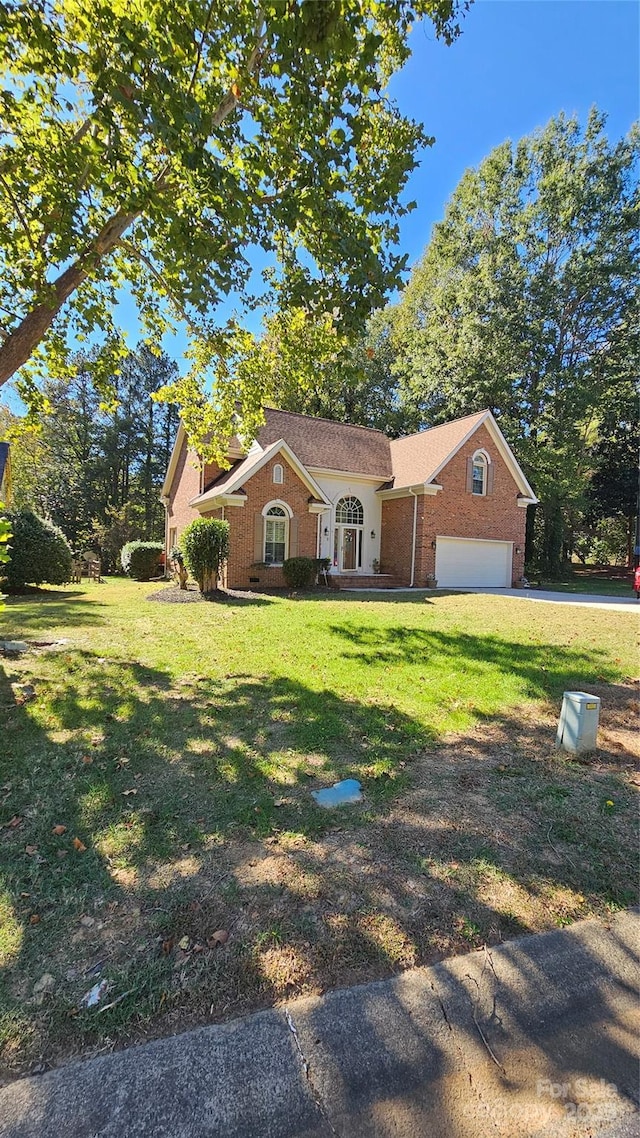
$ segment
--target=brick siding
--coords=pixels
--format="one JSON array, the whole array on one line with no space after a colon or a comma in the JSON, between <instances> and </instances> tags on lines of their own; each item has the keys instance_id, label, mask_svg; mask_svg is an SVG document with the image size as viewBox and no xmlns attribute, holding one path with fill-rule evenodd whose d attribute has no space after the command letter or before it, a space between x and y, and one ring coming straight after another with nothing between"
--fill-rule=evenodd
<instances>
[{"instance_id":1,"label":"brick siding","mask_svg":"<svg viewBox=\"0 0 640 1138\"><path fill-rule=\"evenodd\" d=\"M517 586L524 570L524 550L526 509L517 504L517 485L484 424L472 436L435 479L443 488L436 496L422 495L418 496L415 586L427 585L427 576L435 573L435 549L431 548L438 535L442 536L510 541L514 543L512 583ZM410 578L414 499L410 496L383 501L381 563L383 571L396 573L408 585ZM474 496L466 490L467 460L479 449L484 449L491 459L494 469L492 494Z\"/></svg>"},{"instance_id":2,"label":"brick siding","mask_svg":"<svg viewBox=\"0 0 640 1138\"><path fill-rule=\"evenodd\" d=\"M262 516L263 509L269 502L280 500L291 509L298 528L297 554L315 558L317 547L317 515L308 513L310 492L283 455L278 454L247 481L243 488L247 495L244 507L226 506L224 515L230 526L230 553L226 576L227 586L233 588L260 588L285 587L281 568L251 568L256 560L255 539L256 515ZM277 462L284 468L284 482L280 484L273 483L273 467ZM203 515L209 517L221 515L217 512ZM250 578L258 579L251 582Z\"/></svg>"},{"instance_id":3,"label":"brick siding","mask_svg":"<svg viewBox=\"0 0 640 1138\"><path fill-rule=\"evenodd\" d=\"M438 475L437 481L444 488L435 495L419 495L417 501L416 530L415 586L426 586L428 575L435 574L435 551L431 546L438 536L512 541L515 546L511 580L517 585L524 569L524 549L526 509L517 505L517 487L489 432L483 424ZM291 508L298 527L298 554L315 557L317 549L317 515L309 513L309 490L283 455L279 454L249 479L243 487L247 494L244 507L228 506L223 513L230 526L230 555L226 576L228 587L282 587L284 583L281 568L251 568L255 560L255 520L269 501L281 500ZM405 586L410 583L414 506L413 496L409 494L401 498L382 500L381 572L395 575ZM185 441L179 456L167 510L167 542L170 529L176 527L178 538L188 523L198 516L221 517L220 509L201 515L188 503L220 473L215 464L207 464L202 472ZM488 452L494 469L492 494L474 496L466 490L467 460L480 447ZM284 484L273 484L273 465L280 462L284 469Z\"/></svg>"},{"instance_id":4,"label":"brick siding","mask_svg":"<svg viewBox=\"0 0 640 1138\"><path fill-rule=\"evenodd\" d=\"M190 506L189 502L200 493L201 479L201 470L196 453L188 449L186 437L183 441L169 495L165 536L166 552L169 552L169 537L172 527L177 530L177 540L186 527L191 521L200 516L197 510Z\"/></svg>"}]
</instances>

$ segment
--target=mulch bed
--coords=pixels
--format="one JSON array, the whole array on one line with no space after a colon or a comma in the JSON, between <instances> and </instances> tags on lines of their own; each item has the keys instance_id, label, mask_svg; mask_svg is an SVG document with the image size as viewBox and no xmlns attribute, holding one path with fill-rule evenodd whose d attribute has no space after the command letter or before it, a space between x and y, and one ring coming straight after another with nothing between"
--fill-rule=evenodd
<instances>
[{"instance_id":1,"label":"mulch bed","mask_svg":"<svg viewBox=\"0 0 640 1138\"><path fill-rule=\"evenodd\" d=\"M189 585L185 591L173 585L162 589L148 596L146 600L175 604L208 602L221 603L226 603L230 601L255 600L259 594L248 591L229 589L221 589L207 596L203 596L195 585Z\"/></svg>"}]
</instances>

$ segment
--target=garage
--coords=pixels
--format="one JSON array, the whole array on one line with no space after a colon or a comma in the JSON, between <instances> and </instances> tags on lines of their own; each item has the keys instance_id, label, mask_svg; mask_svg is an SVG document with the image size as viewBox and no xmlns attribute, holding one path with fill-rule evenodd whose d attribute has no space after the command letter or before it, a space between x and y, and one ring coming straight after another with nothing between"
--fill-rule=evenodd
<instances>
[{"instance_id":1,"label":"garage","mask_svg":"<svg viewBox=\"0 0 640 1138\"><path fill-rule=\"evenodd\" d=\"M501 541L444 537L437 536L436 544L435 573L439 588L510 587L512 583L512 571L513 543Z\"/></svg>"}]
</instances>

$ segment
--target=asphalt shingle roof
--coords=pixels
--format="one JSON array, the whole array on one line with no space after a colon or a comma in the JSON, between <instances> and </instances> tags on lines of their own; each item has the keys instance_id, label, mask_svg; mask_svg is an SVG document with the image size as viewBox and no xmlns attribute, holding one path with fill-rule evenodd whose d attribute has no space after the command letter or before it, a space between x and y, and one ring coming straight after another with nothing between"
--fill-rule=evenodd
<instances>
[{"instance_id":1,"label":"asphalt shingle roof","mask_svg":"<svg viewBox=\"0 0 640 1138\"><path fill-rule=\"evenodd\" d=\"M403 438L390 441L393 476L393 489L430 482L438 468L471 430L487 415L486 410Z\"/></svg>"},{"instance_id":2,"label":"asphalt shingle roof","mask_svg":"<svg viewBox=\"0 0 640 1138\"><path fill-rule=\"evenodd\" d=\"M305 467L342 471L379 477L381 482L387 480L392 476L391 458L389 440L381 431L279 410L266 408L265 413L265 423L258 433L257 441L264 449L280 439L284 439Z\"/></svg>"}]
</instances>

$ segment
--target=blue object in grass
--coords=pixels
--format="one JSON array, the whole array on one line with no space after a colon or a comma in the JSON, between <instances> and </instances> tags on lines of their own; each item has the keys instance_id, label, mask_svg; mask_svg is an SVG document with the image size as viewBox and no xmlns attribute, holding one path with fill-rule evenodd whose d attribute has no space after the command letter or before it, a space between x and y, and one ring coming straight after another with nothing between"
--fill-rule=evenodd
<instances>
[{"instance_id":1,"label":"blue object in grass","mask_svg":"<svg viewBox=\"0 0 640 1138\"><path fill-rule=\"evenodd\" d=\"M313 791L312 795L319 805L326 808L362 801L361 783L354 779L347 779L336 783L331 787L324 788L318 791Z\"/></svg>"}]
</instances>

